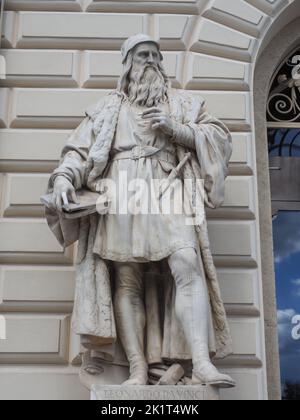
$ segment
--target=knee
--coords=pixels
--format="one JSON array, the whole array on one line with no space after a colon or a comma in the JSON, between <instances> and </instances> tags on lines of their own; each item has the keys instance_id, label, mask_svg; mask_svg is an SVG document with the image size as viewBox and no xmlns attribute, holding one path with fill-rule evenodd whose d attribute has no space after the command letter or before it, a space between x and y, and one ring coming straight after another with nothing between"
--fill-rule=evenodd
<instances>
[{"instance_id":1,"label":"knee","mask_svg":"<svg viewBox=\"0 0 300 420\"><path fill-rule=\"evenodd\" d=\"M185 289L190 287L194 287L201 282L201 276L198 258L195 250L191 248L187 248L179 251L171 256L169 261L172 274L176 284L176 287L180 289Z\"/></svg>"},{"instance_id":2,"label":"knee","mask_svg":"<svg viewBox=\"0 0 300 420\"><path fill-rule=\"evenodd\" d=\"M198 258L196 252L193 248L181 249L170 257L170 265L172 273L175 272L178 274L185 275L188 273L195 274L199 274L199 265Z\"/></svg>"},{"instance_id":3,"label":"knee","mask_svg":"<svg viewBox=\"0 0 300 420\"><path fill-rule=\"evenodd\" d=\"M116 292L127 292L135 294L139 294L143 292L142 281L142 277L139 268L127 263L128 264L117 264L115 267L115 278Z\"/></svg>"}]
</instances>

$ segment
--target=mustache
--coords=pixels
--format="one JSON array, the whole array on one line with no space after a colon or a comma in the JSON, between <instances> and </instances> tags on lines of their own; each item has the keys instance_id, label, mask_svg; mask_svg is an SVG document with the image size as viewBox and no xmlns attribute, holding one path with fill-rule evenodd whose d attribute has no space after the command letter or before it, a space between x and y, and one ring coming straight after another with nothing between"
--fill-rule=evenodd
<instances>
[{"instance_id":1,"label":"mustache","mask_svg":"<svg viewBox=\"0 0 300 420\"><path fill-rule=\"evenodd\" d=\"M160 75L161 74L158 67L155 65L146 65L143 69L143 75L145 75L148 70L153 70L158 74Z\"/></svg>"},{"instance_id":2,"label":"mustache","mask_svg":"<svg viewBox=\"0 0 300 420\"><path fill-rule=\"evenodd\" d=\"M154 64L148 64L144 65L144 67L145 71L146 69L151 68L157 71L158 71L158 67Z\"/></svg>"},{"instance_id":3,"label":"mustache","mask_svg":"<svg viewBox=\"0 0 300 420\"><path fill-rule=\"evenodd\" d=\"M158 67L155 65L149 64L147 64L139 68L133 68L131 72L130 77L131 79L135 79L142 80L143 78L146 74L148 70L153 70L156 74L160 76L160 72Z\"/></svg>"}]
</instances>

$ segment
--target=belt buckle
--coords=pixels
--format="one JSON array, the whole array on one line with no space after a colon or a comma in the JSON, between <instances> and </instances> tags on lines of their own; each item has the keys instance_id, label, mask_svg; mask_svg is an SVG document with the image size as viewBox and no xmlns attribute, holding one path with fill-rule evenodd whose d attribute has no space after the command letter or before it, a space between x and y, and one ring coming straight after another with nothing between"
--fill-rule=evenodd
<instances>
[{"instance_id":1,"label":"belt buckle","mask_svg":"<svg viewBox=\"0 0 300 420\"><path fill-rule=\"evenodd\" d=\"M132 159L135 160L139 160L141 158L142 154L142 150L141 146L135 146L131 151Z\"/></svg>"}]
</instances>

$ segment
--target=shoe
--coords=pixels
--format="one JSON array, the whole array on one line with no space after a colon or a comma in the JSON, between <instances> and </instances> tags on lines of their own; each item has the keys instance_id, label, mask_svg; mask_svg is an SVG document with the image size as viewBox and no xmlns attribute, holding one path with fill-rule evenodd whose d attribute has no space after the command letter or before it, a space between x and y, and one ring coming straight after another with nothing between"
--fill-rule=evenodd
<instances>
[{"instance_id":1,"label":"shoe","mask_svg":"<svg viewBox=\"0 0 300 420\"><path fill-rule=\"evenodd\" d=\"M211 362L206 361L199 363L194 367L192 381L193 385L199 384L215 386L221 388L231 388L236 386L236 383L229 375L221 374Z\"/></svg>"},{"instance_id":2,"label":"shoe","mask_svg":"<svg viewBox=\"0 0 300 420\"><path fill-rule=\"evenodd\" d=\"M148 365L139 365L134 367L134 369L131 369L131 371L129 379L125 381L122 385L125 386L140 386L147 385L149 380L148 377Z\"/></svg>"}]
</instances>

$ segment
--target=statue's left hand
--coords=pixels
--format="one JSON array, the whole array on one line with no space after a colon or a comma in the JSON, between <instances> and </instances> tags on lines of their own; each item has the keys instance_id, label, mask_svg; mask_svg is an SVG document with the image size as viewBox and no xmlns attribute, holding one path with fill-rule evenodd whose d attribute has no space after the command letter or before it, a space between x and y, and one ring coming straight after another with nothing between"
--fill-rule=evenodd
<instances>
[{"instance_id":1,"label":"statue's left hand","mask_svg":"<svg viewBox=\"0 0 300 420\"><path fill-rule=\"evenodd\" d=\"M174 123L173 121L168 114L157 107L154 107L147 110L142 114L142 118L150 121L150 125L152 129L156 130L158 129L160 130L167 135L171 137L173 136L174 132Z\"/></svg>"}]
</instances>

